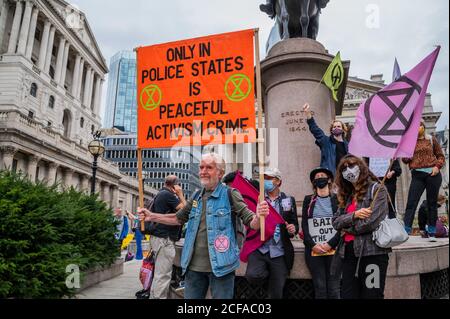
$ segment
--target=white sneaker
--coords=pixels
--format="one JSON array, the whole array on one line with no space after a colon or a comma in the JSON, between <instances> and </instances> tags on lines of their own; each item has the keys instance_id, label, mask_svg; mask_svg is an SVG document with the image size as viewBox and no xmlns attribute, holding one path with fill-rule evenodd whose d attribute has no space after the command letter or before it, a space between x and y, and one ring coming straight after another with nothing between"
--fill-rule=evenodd
<instances>
[{"instance_id":1,"label":"white sneaker","mask_svg":"<svg viewBox=\"0 0 450 319\"><path fill-rule=\"evenodd\" d=\"M429 242L437 242L437 241L436 237L432 236L429 237Z\"/></svg>"}]
</instances>

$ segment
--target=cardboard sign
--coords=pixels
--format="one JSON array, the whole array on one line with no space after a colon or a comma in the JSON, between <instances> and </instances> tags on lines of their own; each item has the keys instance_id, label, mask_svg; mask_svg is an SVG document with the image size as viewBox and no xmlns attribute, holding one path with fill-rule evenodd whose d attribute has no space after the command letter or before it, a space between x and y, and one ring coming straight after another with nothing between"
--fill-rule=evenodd
<instances>
[{"instance_id":1,"label":"cardboard sign","mask_svg":"<svg viewBox=\"0 0 450 319\"><path fill-rule=\"evenodd\" d=\"M255 124L254 67L254 29L137 48L137 85L138 127L138 148L157 148L177 146L235 143L252 143L256 141Z\"/></svg>"},{"instance_id":2,"label":"cardboard sign","mask_svg":"<svg viewBox=\"0 0 450 319\"><path fill-rule=\"evenodd\" d=\"M385 158L369 158L369 168L375 176L380 177L384 177L390 165L390 160Z\"/></svg>"},{"instance_id":3,"label":"cardboard sign","mask_svg":"<svg viewBox=\"0 0 450 319\"><path fill-rule=\"evenodd\" d=\"M325 243L329 241L335 235L337 231L333 228L332 224L332 220L331 216L326 218L312 218L308 219L309 232L313 240L316 244L321 243Z\"/></svg>"}]
</instances>

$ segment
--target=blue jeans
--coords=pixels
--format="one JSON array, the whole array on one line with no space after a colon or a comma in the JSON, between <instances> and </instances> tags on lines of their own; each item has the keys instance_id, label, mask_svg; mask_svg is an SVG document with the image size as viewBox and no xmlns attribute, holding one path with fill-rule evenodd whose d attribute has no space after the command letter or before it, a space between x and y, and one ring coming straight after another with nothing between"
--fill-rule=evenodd
<instances>
[{"instance_id":1,"label":"blue jeans","mask_svg":"<svg viewBox=\"0 0 450 319\"><path fill-rule=\"evenodd\" d=\"M210 288L212 299L233 299L234 293L234 287L235 273L233 272L221 277L217 277L211 272L199 272L187 270L185 276L185 288L184 295L185 299L205 299L207 293L208 287Z\"/></svg>"}]
</instances>

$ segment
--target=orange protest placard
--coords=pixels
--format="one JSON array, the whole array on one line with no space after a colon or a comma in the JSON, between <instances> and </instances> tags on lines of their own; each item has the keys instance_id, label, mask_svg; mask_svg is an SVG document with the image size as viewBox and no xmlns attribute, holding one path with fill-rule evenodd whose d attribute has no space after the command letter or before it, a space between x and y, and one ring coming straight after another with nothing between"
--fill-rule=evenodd
<instances>
[{"instance_id":1,"label":"orange protest placard","mask_svg":"<svg viewBox=\"0 0 450 319\"><path fill-rule=\"evenodd\" d=\"M160 148L178 146L235 143L252 143L256 141L255 124L254 69L254 31L253 29L137 48L137 90L138 122L138 148Z\"/></svg>"}]
</instances>

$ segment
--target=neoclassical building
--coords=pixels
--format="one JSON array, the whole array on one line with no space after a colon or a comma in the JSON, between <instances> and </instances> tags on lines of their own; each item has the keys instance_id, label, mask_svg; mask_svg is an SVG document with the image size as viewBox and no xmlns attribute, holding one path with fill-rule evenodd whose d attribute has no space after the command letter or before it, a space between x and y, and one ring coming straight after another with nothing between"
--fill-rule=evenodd
<instances>
[{"instance_id":1,"label":"neoclassical building","mask_svg":"<svg viewBox=\"0 0 450 319\"><path fill-rule=\"evenodd\" d=\"M84 14L71 7L69 3L61 0L0 0L0 167L21 171L27 174L31 180L45 180L50 183L57 182L63 187L73 186L86 191L90 189L93 157L89 152L87 146L93 138L91 134L101 127L100 111L102 87L108 68ZM121 174L117 165L99 158L96 183L96 191L100 192L101 198L114 207L119 205L130 210L135 210L138 199L138 185L136 179ZM148 197L155 193L155 189L147 189Z\"/></svg>"}]
</instances>

